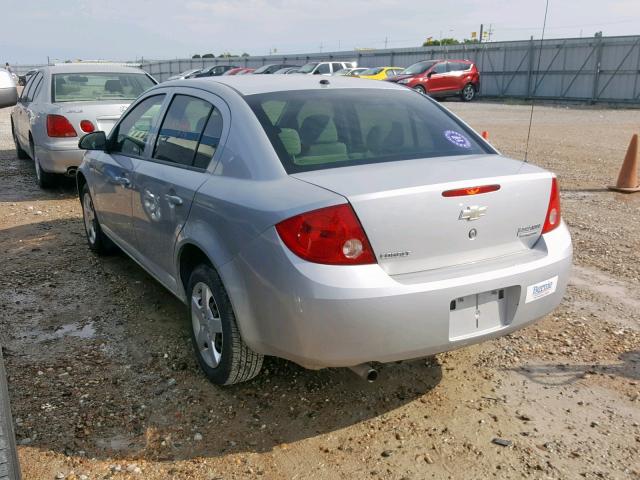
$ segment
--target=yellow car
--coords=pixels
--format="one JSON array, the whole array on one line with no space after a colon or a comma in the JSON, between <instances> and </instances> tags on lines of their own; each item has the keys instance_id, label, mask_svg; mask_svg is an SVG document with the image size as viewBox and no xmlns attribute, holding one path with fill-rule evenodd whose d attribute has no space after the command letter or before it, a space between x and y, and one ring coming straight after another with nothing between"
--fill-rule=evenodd
<instances>
[{"instance_id":1,"label":"yellow car","mask_svg":"<svg viewBox=\"0 0 640 480\"><path fill-rule=\"evenodd\" d=\"M397 67L374 67L362 72L359 76L359 78L363 78L377 80L384 80L390 77L398 75L405 68Z\"/></svg>"}]
</instances>

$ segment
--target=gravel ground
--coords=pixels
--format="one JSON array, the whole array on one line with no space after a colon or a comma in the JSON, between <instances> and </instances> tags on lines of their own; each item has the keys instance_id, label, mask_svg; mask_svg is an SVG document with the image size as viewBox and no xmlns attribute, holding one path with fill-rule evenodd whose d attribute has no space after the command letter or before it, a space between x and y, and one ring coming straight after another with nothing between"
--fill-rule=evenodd
<instances>
[{"instance_id":1,"label":"gravel ground","mask_svg":"<svg viewBox=\"0 0 640 480\"><path fill-rule=\"evenodd\" d=\"M0 339L4 349L24 479L232 479L249 478L290 479L559 478L640 479L640 197L606 192L604 187L614 180L631 134L639 128L639 111L548 107L536 107L528 160L557 172L561 183L563 214L574 236L576 264L566 298L560 308L537 324L508 337L424 360L384 366L378 383L368 385L343 368L309 372L284 360L268 359L262 374L250 383L227 388L212 387L199 372L191 352L185 309L132 261L121 255L98 259L86 248L79 205L71 182L47 193L36 188L32 163L16 159L11 139L8 109L0 111ZM445 103L478 130L489 130L491 140L503 153L522 159L530 110L523 105ZM491 442L502 438L506 446Z\"/></svg>"}]
</instances>

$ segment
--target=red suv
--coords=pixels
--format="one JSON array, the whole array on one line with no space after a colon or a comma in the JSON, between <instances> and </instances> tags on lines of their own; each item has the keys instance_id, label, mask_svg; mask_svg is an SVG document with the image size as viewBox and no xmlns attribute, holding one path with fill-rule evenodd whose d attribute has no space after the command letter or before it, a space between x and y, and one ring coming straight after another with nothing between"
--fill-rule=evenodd
<instances>
[{"instance_id":1,"label":"red suv","mask_svg":"<svg viewBox=\"0 0 640 480\"><path fill-rule=\"evenodd\" d=\"M414 64L407 68L398 75L386 80L398 83L435 97L460 96L463 101L472 101L479 91L480 81L480 75L475 65L469 60L426 60Z\"/></svg>"}]
</instances>

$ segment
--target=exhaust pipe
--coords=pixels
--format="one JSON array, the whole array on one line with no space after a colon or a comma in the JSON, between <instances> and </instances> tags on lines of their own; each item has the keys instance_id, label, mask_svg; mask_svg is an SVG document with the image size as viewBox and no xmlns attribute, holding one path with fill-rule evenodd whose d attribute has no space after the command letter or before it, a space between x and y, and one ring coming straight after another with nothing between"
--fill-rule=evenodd
<instances>
[{"instance_id":1,"label":"exhaust pipe","mask_svg":"<svg viewBox=\"0 0 640 480\"><path fill-rule=\"evenodd\" d=\"M378 372L371 364L367 363L361 364L349 367L348 368L356 374L370 383L372 383L377 380L378 376Z\"/></svg>"},{"instance_id":2,"label":"exhaust pipe","mask_svg":"<svg viewBox=\"0 0 640 480\"><path fill-rule=\"evenodd\" d=\"M66 175L70 177L75 177L77 172L77 167L69 167L66 172Z\"/></svg>"}]
</instances>

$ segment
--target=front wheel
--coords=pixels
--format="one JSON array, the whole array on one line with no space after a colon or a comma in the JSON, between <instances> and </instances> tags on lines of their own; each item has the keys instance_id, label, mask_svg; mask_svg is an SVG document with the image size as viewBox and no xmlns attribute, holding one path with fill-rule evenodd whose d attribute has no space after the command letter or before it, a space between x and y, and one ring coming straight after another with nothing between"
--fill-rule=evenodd
<instances>
[{"instance_id":1,"label":"front wheel","mask_svg":"<svg viewBox=\"0 0 640 480\"><path fill-rule=\"evenodd\" d=\"M426 92L425 88L421 85L417 85L412 88L419 93L423 94L427 93Z\"/></svg>"},{"instance_id":2,"label":"front wheel","mask_svg":"<svg viewBox=\"0 0 640 480\"><path fill-rule=\"evenodd\" d=\"M263 356L253 351L246 345L241 337L230 300L219 276L212 267L202 264L195 268L189 279L187 292L189 303L189 314L191 322L191 337L198 363L210 381L218 385L229 385L246 381L259 374L263 361Z\"/></svg>"},{"instance_id":3,"label":"front wheel","mask_svg":"<svg viewBox=\"0 0 640 480\"><path fill-rule=\"evenodd\" d=\"M20 145L17 135L15 131L15 128L12 121L12 134L15 146L16 154L19 159L27 159L29 158L28 154Z\"/></svg>"},{"instance_id":4,"label":"front wheel","mask_svg":"<svg viewBox=\"0 0 640 480\"><path fill-rule=\"evenodd\" d=\"M466 102L472 101L475 97L476 93L475 86L474 88L473 84L469 83L470 84L466 84L461 93L461 99Z\"/></svg>"}]
</instances>

